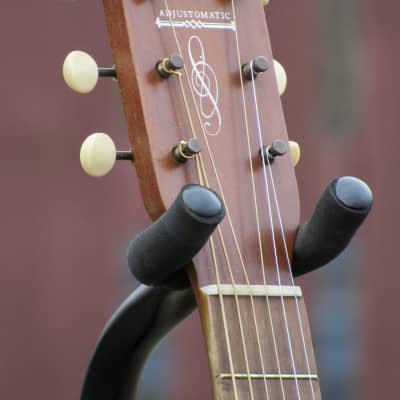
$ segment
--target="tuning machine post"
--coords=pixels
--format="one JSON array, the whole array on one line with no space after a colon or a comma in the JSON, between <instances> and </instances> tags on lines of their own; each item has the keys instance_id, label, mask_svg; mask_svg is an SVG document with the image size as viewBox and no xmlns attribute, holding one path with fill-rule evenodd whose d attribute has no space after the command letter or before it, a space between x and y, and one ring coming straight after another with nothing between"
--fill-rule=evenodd
<instances>
[{"instance_id":1,"label":"tuning machine post","mask_svg":"<svg viewBox=\"0 0 400 400\"><path fill-rule=\"evenodd\" d=\"M289 141L288 144L284 141L279 139L275 139L269 146L264 146L262 150L260 149L258 153L260 160L266 165L270 164L276 159L274 158L280 157L284 155L289 151L291 159L293 166L297 166L300 160L301 156L301 152L300 147L298 143L294 141Z\"/></svg>"},{"instance_id":2,"label":"tuning machine post","mask_svg":"<svg viewBox=\"0 0 400 400\"><path fill-rule=\"evenodd\" d=\"M267 71L270 69L270 65L267 59L263 56L258 56L242 66L242 76L244 80L252 81L252 80L256 79L258 75ZM285 69L280 62L274 59L273 62L273 69L275 76L278 88L279 95L282 96L286 89L287 85L287 75Z\"/></svg>"},{"instance_id":3,"label":"tuning machine post","mask_svg":"<svg viewBox=\"0 0 400 400\"><path fill-rule=\"evenodd\" d=\"M184 61L181 55L177 53L172 53L167 57L161 60L156 63L156 70L162 79L166 79L173 75L180 75L179 69L180 71L184 66Z\"/></svg>"},{"instance_id":4,"label":"tuning machine post","mask_svg":"<svg viewBox=\"0 0 400 400\"><path fill-rule=\"evenodd\" d=\"M256 79L257 75L264 72L268 70L270 65L266 57L262 56L257 56L252 60L248 63L247 63L242 66L242 73L243 79L247 80L251 80Z\"/></svg>"},{"instance_id":5,"label":"tuning machine post","mask_svg":"<svg viewBox=\"0 0 400 400\"><path fill-rule=\"evenodd\" d=\"M189 160L193 159L195 156L201 152L201 146L199 140L196 138L191 138L186 141L180 141L177 145L173 147L172 151L172 155L175 160L179 163L185 163Z\"/></svg>"}]
</instances>

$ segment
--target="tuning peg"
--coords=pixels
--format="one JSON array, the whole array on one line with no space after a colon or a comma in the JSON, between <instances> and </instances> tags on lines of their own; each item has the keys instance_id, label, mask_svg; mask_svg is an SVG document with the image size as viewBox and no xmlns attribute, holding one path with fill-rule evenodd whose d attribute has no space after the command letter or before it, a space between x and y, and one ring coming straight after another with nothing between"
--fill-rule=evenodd
<instances>
[{"instance_id":1,"label":"tuning peg","mask_svg":"<svg viewBox=\"0 0 400 400\"><path fill-rule=\"evenodd\" d=\"M275 73L277 81L279 94L282 96L286 89L287 83L287 76L286 72L284 68L278 61L274 59L273 61Z\"/></svg>"},{"instance_id":2,"label":"tuning peg","mask_svg":"<svg viewBox=\"0 0 400 400\"><path fill-rule=\"evenodd\" d=\"M248 63L242 66L242 70L243 78L247 80L252 80L256 78L258 74L262 73L268 70L270 66L268 60L263 56L257 56L252 60Z\"/></svg>"},{"instance_id":3,"label":"tuning peg","mask_svg":"<svg viewBox=\"0 0 400 400\"><path fill-rule=\"evenodd\" d=\"M260 149L258 154L261 161L265 163L267 165L271 163L275 160L276 157L284 156L287 152L287 145L285 141L279 139L275 139L269 146L265 146L262 150Z\"/></svg>"},{"instance_id":4,"label":"tuning peg","mask_svg":"<svg viewBox=\"0 0 400 400\"><path fill-rule=\"evenodd\" d=\"M82 144L80 152L80 158L81 166L88 175L95 177L101 177L109 173L115 164L116 160L129 160L134 161L132 151L117 151L113 140L106 133L94 133L87 137Z\"/></svg>"},{"instance_id":5,"label":"tuning peg","mask_svg":"<svg viewBox=\"0 0 400 400\"><path fill-rule=\"evenodd\" d=\"M292 159L293 166L296 166L300 160L301 156L301 152L300 147L298 143L294 141L289 141L289 146L291 157L291 161Z\"/></svg>"},{"instance_id":6,"label":"tuning peg","mask_svg":"<svg viewBox=\"0 0 400 400\"><path fill-rule=\"evenodd\" d=\"M63 76L66 83L73 91L81 93L89 93L95 88L99 77L116 77L116 73L115 68L99 68L95 60L88 54L82 51L73 51L67 55L63 65Z\"/></svg>"},{"instance_id":7,"label":"tuning peg","mask_svg":"<svg viewBox=\"0 0 400 400\"><path fill-rule=\"evenodd\" d=\"M262 5L265 6L269 3L269 0L262 0Z\"/></svg>"},{"instance_id":8,"label":"tuning peg","mask_svg":"<svg viewBox=\"0 0 400 400\"><path fill-rule=\"evenodd\" d=\"M184 66L184 61L181 55L177 53L172 53L172 54L160 61L156 64L156 69L158 73L162 78L166 79L170 77L171 75L178 74L179 76L179 70L183 68Z\"/></svg>"}]
</instances>

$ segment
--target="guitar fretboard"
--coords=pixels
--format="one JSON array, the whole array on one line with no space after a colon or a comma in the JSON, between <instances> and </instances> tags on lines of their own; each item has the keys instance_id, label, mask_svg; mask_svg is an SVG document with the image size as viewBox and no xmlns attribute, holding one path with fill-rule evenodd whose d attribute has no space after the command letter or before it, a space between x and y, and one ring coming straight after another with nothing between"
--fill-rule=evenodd
<instances>
[{"instance_id":1,"label":"guitar fretboard","mask_svg":"<svg viewBox=\"0 0 400 400\"><path fill-rule=\"evenodd\" d=\"M202 317L205 329L213 382L215 398L223 400L281 400L320 400L320 390L306 312L300 287L294 286L254 285L236 285L222 284L202 287L199 293Z\"/></svg>"}]
</instances>

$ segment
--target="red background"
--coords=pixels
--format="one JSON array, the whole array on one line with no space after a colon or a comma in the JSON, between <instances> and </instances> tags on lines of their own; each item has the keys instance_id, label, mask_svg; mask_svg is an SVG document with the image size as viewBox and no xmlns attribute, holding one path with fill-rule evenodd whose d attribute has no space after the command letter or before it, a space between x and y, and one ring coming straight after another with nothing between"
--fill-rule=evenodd
<instances>
[{"instance_id":1,"label":"red background","mask_svg":"<svg viewBox=\"0 0 400 400\"><path fill-rule=\"evenodd\" d=\"M125 253L128 240L149 223L142 204L134 171L128 163L120 163L111 174L100 180L89 179L81 170L78 157L81 141L92 131L109 131L119 148L127 148L128 141L118 93L112 81L102 82L90 96L78 96L66 88L61 77L61 65L66 54L73 49L88 50L102 66L112 63L101 2L42 1L36 2L2 0L0 16L1 73L0 82L1 159L0 295L0 398L9 399L31 398L68 400L78 398L85 370L96 339L110 314L136 284L127 271ZM352 294L351 303L356 303L353 336L347 340L354 345L350 384L353 399L395 398L397 392L400 325L398 290L399 269L397 263L398 198L399 90L397 75L400 65L398 13L400 6L396 0L353 2L306 1L300 2L271 0L267 13L275 55L285 66L289 77L289 85L283 101L290 136L302 145L303 156L297 172L302 203L302 220L307 219L327 181L341 175L354 175L366 180L374 191L375 201L373 212L352 244L347 268L354 272L344 295ZM164 393L160 398L208 399L207 374L198 323L195 315L179 329L157 356L150 383ZM329 286L327 279L336 273L322 271L301 280L306 284L307 302L315 336L320 337L317 299L323 298L318 290L319 285ZM336 360L329 360L318 367L323 376ZM329 117L330 104L344 120ZM317 341L317 349L331 345ZM340 303L335 310L341 314ZM343 311L349 306L344 300Z\"/></svg>"}]
</instances>

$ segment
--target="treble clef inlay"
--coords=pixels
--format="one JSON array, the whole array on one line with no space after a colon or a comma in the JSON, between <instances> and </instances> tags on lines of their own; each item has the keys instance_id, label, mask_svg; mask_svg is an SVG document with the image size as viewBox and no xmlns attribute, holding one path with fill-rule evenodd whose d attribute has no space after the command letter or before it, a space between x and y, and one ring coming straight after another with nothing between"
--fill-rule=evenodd
<instances>
[{"instance_id":1,"label":"treble clef inlay","mask_svg":"<svg viewBox=\"0 0 400 400\"><path fill-rule=\"evenodd\" d=\"M222 123L220 111L218 105L218 98L219 94L218 89L218 81L214 70L206 61L203 44L198 36L191 36L188 43L188 53L192 65L191 80L191 84L194 91L199 98L200 111L203 118L203 127L206 134L211 136L215 136L219 134L221 129Z\"/></svg>"}]
</instances>

